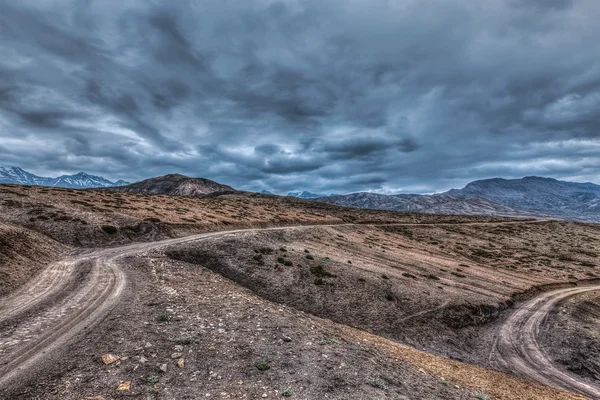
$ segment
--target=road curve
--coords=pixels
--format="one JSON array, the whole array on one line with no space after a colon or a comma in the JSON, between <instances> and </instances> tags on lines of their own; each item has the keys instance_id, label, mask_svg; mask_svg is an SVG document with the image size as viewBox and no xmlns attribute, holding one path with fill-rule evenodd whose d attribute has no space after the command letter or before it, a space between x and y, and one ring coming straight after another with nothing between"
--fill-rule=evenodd
<instances>
[{"instance_id":1,"label":"road curve","mask_svg":"<svg viewBox=\"0 0 600 400\"><path fill-rule=\"evenodd\" d=\"M292 226L256 229L244 229L206 233L179 238L143 243L137 243L119 247L90 251L52 264L12 295L0 299L0 393L26 371L54 351L67 343L80 332L91 329L106 316L121 298L127 287L127 276L118 264L120 258L171 245L211 238L251 232L271 230L302 229L308 226ZM340 225L314 225L319 227L338 226Z\"/></svg>"},{"instance_id":2,"label":"road curve","mask_svg":"<svg viewBox=\"0 0 600 400\"><path fill-rule=\"evenodd\" d=\"M143 243L136 243L119 247L89 251L52 264L12 295L0 299L0 393L26 371L54 351L68 343L80 332L91 329L105 317L108 313L121 299L127 288L127 277L119 265L119 259L128 256L171 245L211 238L259 231L301 229L316 227L336 227L355 224L324 224L266 228L244 229L206 233L179 238ZM503 223L538 223L544 221L511 221ZM427 224L399 223L394 225L425 225ZM489 223L462 223L466 225L484 225Z\"/></svg>"},{"instance_id":3,"label":"road curve","mask_svg":"<svg viewBox=\"0 0 600 400\"><path fill-rule=\"evenodd\" d=\"M548 314L560 301L585 292L599 290L599 285L560 289L544 293L537 297L528 301L522 305L505 321L497 335L492 357L503 367L521 376L549 386L581 394L594 399L600 399L600 384L587 381L580 377L565 370L555 363L545 352L540 342L539 334Z\"/></svg>"}]
</instances>

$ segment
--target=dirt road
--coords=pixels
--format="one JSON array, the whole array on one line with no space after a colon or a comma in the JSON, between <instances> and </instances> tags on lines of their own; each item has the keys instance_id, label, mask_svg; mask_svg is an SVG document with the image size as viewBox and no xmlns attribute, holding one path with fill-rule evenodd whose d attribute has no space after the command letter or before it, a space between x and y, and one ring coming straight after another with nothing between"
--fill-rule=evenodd
<instances>
[{"instance_id":1,"label":"dirt road","mask_svg":"<svg viewBox=\"0 0 600 400\"><path fill-rule=\"evenodd\" d=\"M120 247L84 252L53 264L14 294L0 300L0 392L49 354L70 342L76 335L91 329L102 320L119 301L127 290L127 277L119 265L119 259L166 246L205 239L268 230L307 229L311 226L297 226L260 229L247 229L207 233L186 237L146 243L137 243ZM548 385L578 392L600 399L600 388L587 383L561 370L546 357L537 342L536 333L548 312L557 302L568 296L599 288L583 287L562 290L544 294L521 307L502 327L497 344L497 359L505 366L524 376ZM322 227L340 225L318 225ZM541 221L528 221L535 224Z\"/></svg>"},{"instance_id":2,"label":"dirt road","mask_svg":"<svg viewBox=\"0 0 600 400\"><path fill-rule=\"evenodd\" d=\"M600 399L600 384L586 381L580 377L565 370L550 359L540 342L539 334L541 326L552 309L562 300L589 291L599 290L600 286L573 287L544 293L524 303L512 314L502 326L497 335L496 343L492 357L503 367L523 377L557 388L579 393L594 399Z\"/></svg>"},{"instance_id":3,"label":"dirt road","mask_svg":"<svg viewBox=\"0 0 600 400\"><path fill-rule=\"evenodd\" d=\"M120 258L167 246L214 237L220 237L263 230L300 229L304 226L258 229L247 229L207 233L180 238L144 243L137 243L116 248L103 249L84 253L53 264L12 295L0 300L0 392L23 373L53 351L64 345L80 332L91 329L105 317L122 296L127 286L127 277L117 263Z\"/></svg>"}]
</instances>

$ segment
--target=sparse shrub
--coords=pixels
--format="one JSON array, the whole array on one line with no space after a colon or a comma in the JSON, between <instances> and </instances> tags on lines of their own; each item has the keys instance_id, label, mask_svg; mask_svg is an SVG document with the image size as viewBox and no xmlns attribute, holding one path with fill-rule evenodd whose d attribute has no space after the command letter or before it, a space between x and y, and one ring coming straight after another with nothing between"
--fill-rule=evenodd
<instances>
[{"instance_id":1,"label":"sparse shrub","mask_svg":"<svg viewBox=\"0 0 600 400\"><path fill-rule=\"evenodd\" d=\"M273 253L273 249L267 247L263 247L258 250L259 253L265 255L269 255Z\"/></svg>"},{"instance_id":2,"label":"sparse shrub","mask_svg":"<svg viewBox=\"0 0 600 400\"><path fill-rule=\"evenodd\" d=\"M287 249L285 247L281 247L279 250L282 252L287 252Z\"/></svg>"},{"instance_id":3,"label":"sparse shrub","mask_svg":"<svg viewBox=\"0 0 600 400\"><path fill-rule=\"evenodd\" d=\"M269 363L266 361L263 361L255 363L255 367L260 371L265 371L270 369L271 368Z\"/></svg>"},{"instance_id":4,"label":"sparse shrub","mask_svg":"<svg viewBox=\"0 0 600 400\"><path fill-rule=\"evenodd\" d=\"M310 268L310 272L314 275L320 277L334 277L337 275L332 274L325 270L323 266L322 265L318 265Z\"/></svg>"},{"instance_id":5,"label":"sparse shrub","mask_svg":"<svg viewBox=\"0 0 600 400\"><path fill-rule=\"evenodd\" d=\"M372 386L376 388L382 389L386 389L386 383L383 379L376 377L375 378L371 377L367 379L367 383Z\"/></svg>"},{"instance_id":6,"label":"sparse shrub","mask_svg":"<svg viewBox=\"0 0 600 400\"><path fill-rule=\"evenodd\" d=\"M411 274L407 272L402 273L402 275L404 275L402 276L413 279L417 279L417 277L416 276Z\"/></svg>"},{"instance_id":7,"label":"sparse shrub","mask_svg":"<svg viewBox=\"0 0 600 400\"><path fill-rule=\"evenodd\" d=\"M105 225L100 228L106 233L112 235L117 233L118 229L114 226L109 225Z\"/></svg>"},{"instance_id":8,"label":"sparse shrub","mask_svg":"<svg viewBox=\"0 0 600 400\"><path fill-rule=\"evenodd\" d=\"M320 286L326 285L326 282L321 278L317 278L314 280L314 284Z\"/></svg>"},{"instance_id":9,"label":"sparse shrub","mask_svg":"<svg viewBox=\"0 0 600 400\"><path fill-rule=\"evenodd\" d=\"M278 263L283 264L284 264L285 260L283 257L278 257L277 260Z\"/></svg>"},{"instance_id":10,"label":"sparse shrub","mask_svg":"<svg viewBox=\"0 0 600 400\"><path fill-rule=\"evenodd\" d=\"M292 266L293 264L293 262L291 260L287 259L284 260L284 265L288 266Z\"/></svg>"},{"instance_id":11,"label":"sparse shrub","mask_svg":"<svg viewBox=\"0 0 600 400\"><path fill-rule=\"evenodd\" d=\"M389 280L390 279L389 276L385 275L387 274L383 274L382 273L381 278L385 280Z\"/></svg>"},{"instance_id":12,"label":"sparse shrub","mask_svg":"<svg viewBox=\"0 0 600 400\"><path fill-rule=\"evenodd\" d=\"M334 337L326 337L328 338L324 338L318 342L321 345L340 344L341 344L341 342L338 338Z\"/></svg>"},{"instance_id":13,"label":"sparse shrub","mask_svg":"<svg viewBox=\"0 0 600 400\"><path fill-rule=\"evenodd\" d=\"M425 277L428 279L435 280L439 280L441 279L437 276L432 274L430 274Z\"/></svg>"},{"instance_id":14,"label":"sparse shrub","mask_svg":"<svg viewBox=\"0 0 600 400\"><path fill-rule=\"evenodd\" d=\"M463 274L459 272L453 271L452 270L451 274L457 277L462 278L466 278L466 275Z\"/></svg>"},{"instance_id":15,"label":"sparse shrub","mask_svg":"<svg viewBox=\"0 0 600 400\"><path fill-rule=\"evenodd\" d=\"M290 397L294 394L293 393L290 389L286 389L281 392L281 396L284 397Z\"/></svg>"},{"instance_id":16,"label":"sparse shrub","mask_svg":"<svg viewBox=\"0 0 600 400\"><path fill-rule=\"evenodd\" d=\"M192 337L184 336L185 337L181 337L175 340L176 343L180 345L189 345L193 343L194 343L194 339Z\"/></svg>"},{"instance_id":17,"label":"sparse shrub","mask_svg":"<svg viewBox=\"0 0 600 400\"><path fill-rule=\"evenodd\" d=\"M144 221L155 223L161 222L162 221L158 218L154 217L152 217L144 219Z\"/></svg>"},{"instance_id":18,"label":"sparse shrub","mask_svg":"<svg viewBox=\"0 0 600 400\"><path fill-rule=\"evenodd\" d=\"M75 200L71 200L72 205L73 204L76 204L88 207L94 206L93 205L85 201Z\"/></svg>"},{"instance_id":19,"label":"sparse shrub","mask_svg":"<svg viewBox=\"0 0 600 400\"><path fill-rule=\"evenodd\" d=\"M311 252L309 250L305 249L304 248L304 253L308 254Z\"/></svg>"},{"instance_id":20,"label":"sparse shrub","mask_svg":"<svg viewBox=\"0 0 600 400\"><path fill-rule=\"evenodd\" d=\"M312 260L315 258L310 254L306 254L306 255L305 257L310 260Z\"/></svg>"},{"instance_id":21,"label":"sparse shrub","mask_svg":"<svg viewBox=\"0 0 600 400\"><path fill-rule=\"evenodd\" d=\"M474 396L479 400L488 400L489 396L483 393L478 393Z\"/></svg>"},{"instance_id":22,"label":"sparse shrub","mask_svg":"<svg viewBox=\"0 0 600 400\"><path fill-rule=\"evenodd\" d=\"M348 264L352 264L352 261L350 260L347 261Z\"/></svg>"},{"instance_id":23,"label":"sparse shrub","mask_svg":"<svg viewBox=\"0 0 600 400\"><path fill-rule=\"evenodd\" d=\"M165 323L163 322L168 322L172 319L171 318L169 315L165 314L161 314L157 316L157 321L160 322Z\"/></svg>"},{"instance_id":24,"label":"sparse shrub","mask_svg":"<svg viewBox=\"0 0 600 400\"><path fill-rule=\"evenodd\" d=\"M153 385L157 384L159 382L159 378L156 376L152 375L147 377L147 382Z\"/></svg>"},{"instance_id":25,"label":"sparse shrub","mask_svg":"<svg viewBox=\"0 0 600 400\"><path fill-rule=\"evenodd\" d=\"M390 301L394 301L395 298L394 297L392 294L388 294L387 296L386 294L386 300Z\"/></svg>"}]
</instances>

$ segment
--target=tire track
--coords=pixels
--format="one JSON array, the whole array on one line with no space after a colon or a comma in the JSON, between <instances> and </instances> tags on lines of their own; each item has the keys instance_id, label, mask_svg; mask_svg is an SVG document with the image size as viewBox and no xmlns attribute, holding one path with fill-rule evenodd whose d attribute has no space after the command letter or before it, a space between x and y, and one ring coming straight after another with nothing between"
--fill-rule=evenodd
<instances>
[{"instance_id":1,"label":"tire track","mask_svg":"<svg viewBox=\"0 0 600 400\"><path fill-rule=\"evenodd\" d=\"M180 238L144 243L136 243L116 248L102 249L81 254L52 264L14 294L0 300L0 392L51 353L68 344L80 332L92 329L102 320L119 301L127 288L127 276L118 263L120 258L167 246L210 238L274 230L309 229L317 227L331 227L350 226L355 224L325 224L284 227L241 229L201 234ZM538 223L543 221L515 221L510 223ZM420 225L407 223L393 225ZM87 269L86 263L91 263L91 268ZM465 223L480 225L489 223Z\"/></svg>"},{"instance_id":2,"label":"tire track","mask_svg":"<svg viewBox=\"0 0 600 400\"><path fill-rule=\"evenodd\" d=\"M567 298L586 292L600 289L600 285L587 287L569 288L551 291L543 294L525 303L520 307L505 321L497 335L492 357L499 365L519 375L549 386L585 395L593 399L600 399L600 383L590 382L561 368L546 354L540 342L539 331L549 313L559 302Z\"/></svg>"}]
</instances>

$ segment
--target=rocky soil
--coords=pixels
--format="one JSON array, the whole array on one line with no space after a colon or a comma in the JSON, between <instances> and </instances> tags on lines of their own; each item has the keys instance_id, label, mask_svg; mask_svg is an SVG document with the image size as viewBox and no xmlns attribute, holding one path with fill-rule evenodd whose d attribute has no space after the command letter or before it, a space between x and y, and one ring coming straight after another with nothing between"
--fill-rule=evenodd
<instances>
[{"instance_id":1,"label":"rocky soil","mask_svg":"<svg viewBox=\"0 0 600 400\"><path fill-rule=\"evenodd\" d=\"M560 303L558 307L551 312L542 334L545 346L555 362L561 364L569 370L583 377L598 381L600 377L600 292L597 291L574 297Z\"/></svg>"},{"instance_id":2,"label":"rocky soil","mask_svg":"<svg viewBox=\"0 0 600 400\"><path fill-rule=\"evenodd\" d=\"M58 259L68 251L68 247L40 234L15 226L0 222L0 298L15 290L42 269L49 263Z\"/></svg>"}]
</instances>

